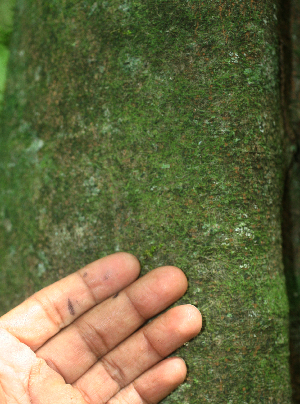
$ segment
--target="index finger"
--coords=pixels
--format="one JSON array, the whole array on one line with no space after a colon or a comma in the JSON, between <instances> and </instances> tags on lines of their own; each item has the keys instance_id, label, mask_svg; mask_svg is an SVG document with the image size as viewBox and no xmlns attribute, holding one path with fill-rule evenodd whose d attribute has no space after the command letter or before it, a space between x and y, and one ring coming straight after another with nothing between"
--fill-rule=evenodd
<instances>
[{"instance_id":1,"label":"index finger","mask_svg":"<svg viewBox=\"0 0 300 404\"><path fill-rule=\"evenodd\" d=\"M0 318L0 327L5 329L21 341L30 347L34 351L44 344L45 342L92 307L118 292L130 284L138 277L140 270L140 265L138 260L133 255L126 253L117 253L95 261L76 272L53 284L37 292L21 304Z\"/></svg>"}]
</instances>

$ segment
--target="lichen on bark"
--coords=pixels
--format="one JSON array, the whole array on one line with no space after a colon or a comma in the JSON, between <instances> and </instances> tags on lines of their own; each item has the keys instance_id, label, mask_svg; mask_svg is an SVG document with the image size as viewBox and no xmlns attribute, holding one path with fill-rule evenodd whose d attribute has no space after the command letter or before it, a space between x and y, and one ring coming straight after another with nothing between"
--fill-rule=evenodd
<instances>
[{"instance_id":1,"label":"lichen on bark","mask_svg":"<svg viewBox=\"0 0 300 404\"><path fill-rule=\"evenodd\" d=\"M281 114L277 25L278 3L274 1L220 1L136 0L43 2L39 0L20 0L17 7L16 26L11 57L1 139L1 218L4 231L0 239L2 263L1 282L1 307L4 311L36 289L104 255L122 250L135 254L142 263L142 274L157 266L171 264L183 269L189 278L189 290L180 303L192 303L201 310L205 323L202 334L179 351L189 366L188 380L164 403L288 403L290 399L287 320L288 310L281 256L280 210L283 185L283 120Z\"/></svg>"}]
</instances>

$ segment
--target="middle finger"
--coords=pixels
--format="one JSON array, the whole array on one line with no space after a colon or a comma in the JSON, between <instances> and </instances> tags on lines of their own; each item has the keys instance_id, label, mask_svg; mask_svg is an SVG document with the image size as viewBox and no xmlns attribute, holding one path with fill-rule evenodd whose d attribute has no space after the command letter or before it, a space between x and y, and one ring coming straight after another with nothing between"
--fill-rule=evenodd
<instances>
[{"instance_id":1,"label":"middle finger","mask_svg":"<svg viewBox=\"0 0 300 404\"><path fill-rule=\"evenodd\" d=\"M47 342L36 352L37 356L45 359L49 366L60 373L68 383L72 383L80 377L100 358L106 354L140 327L145 321L159 313L181 297L185 293L187 286L187 281L183 272L175 267L162 267L150 272L116 295L96 306L78 319Z\"/></svg>"}]
</instances>

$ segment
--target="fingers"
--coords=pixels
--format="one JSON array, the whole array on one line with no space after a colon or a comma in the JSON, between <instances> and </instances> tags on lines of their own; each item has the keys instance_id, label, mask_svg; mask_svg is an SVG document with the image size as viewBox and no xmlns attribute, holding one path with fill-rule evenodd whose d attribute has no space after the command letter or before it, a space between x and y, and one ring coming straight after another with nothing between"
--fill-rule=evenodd
<instances>
[{"instance_id":1,"label":"fingers","mask_svg":"<svg viewBox=\"0 0 300 404\"><path fill-rule=\"evenodd\" d=\"M146 372L132 383L123 389L115 396L109 400L107 404L118 404L124 402L124 403L139 404L158 403L167 396L183 382L186 376L186 366L183 360L179 358L169 358L159 363Z\"/></svg>"},{"instance_id":2,"label":"fingers","mask_svg":"<svg viewBox=\"0 0 300 404\"><path fill-rule=\"evenodd\" d=\"M148 319L156 315L177 300L185 293L187 286L187 281L183 272L175 267L163 267L152 271L135 282L119 293L96 306L58 334L36 351L37 356L46 360L49 365L63 376L67 383L72 383L79 378L102 357L133 333Z\"/></svg>"},{"instance_id":3,"label":"fingers","mask_svg":"<svg viewBox=\"0 0 300 404\"><path fill-rule=\"evenodd\" d=\"M119 391L137 379L136 384L132 386L139 389L139 395L146 395L151 392L151 388L147 391L147 386L145 386L141 375L186 342L198 334L202 324L201 315L195 307L190 305L176 307L165 313L138 331L106 355L72 385L79 390L87 402L93 403L106 402L119 393ZM158 392L158 396L165 394L166 389L161 387L161 391ZM164 387L170 384L163 382ZM163 372L161 372L161 377L164 377ZM151 377L151 373L147 376ZM178 379L175 384L177 386ZM172 389L171 385L168 389Z\"/></svg>"},{"instance_id":4,"label":"fingers","mask_svg":"<svg viewBox=\"0 0 300 404\"><path fill-rule=\"evenodd\" d=\"M140 269L138 260L130 254L124 253L117 253L98 260L90 264L78 271L55 283L43 289L32 296L7 314L0 318L0 327L4 328L32 349L35 350L45 343L46 341L89 309L110 296L115 294L131 283L138 277Z\"/></svg>"}]
</instances>

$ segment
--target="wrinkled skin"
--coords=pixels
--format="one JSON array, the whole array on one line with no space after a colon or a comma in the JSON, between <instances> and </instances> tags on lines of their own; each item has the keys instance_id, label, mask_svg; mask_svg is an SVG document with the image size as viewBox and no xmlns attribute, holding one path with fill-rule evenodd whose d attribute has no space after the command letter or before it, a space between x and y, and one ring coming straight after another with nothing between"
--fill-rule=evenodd
<instances>
[{"instance_id":1,"label":"wrinkled skin","mask_svg":"<svg viewBox=\"0 0 300 404\"><path fill-rule=\"evenodd\" d=\"M173 351L198 334L201 328L201 315L195 307L190 305L178 306L171 309L149 322L147 320L163 311L185 293L187 286L186 277L180 269L171 266L158 268L137 280L140 269L138 260L132 255L125 253L117 253L94 262L71 275L38 292L14 309L0 318L0 404L125 404L158 403L184 381L186 374L186 367L182 359L174 357L166 359Z\"/></svg>"}]
</instances>

